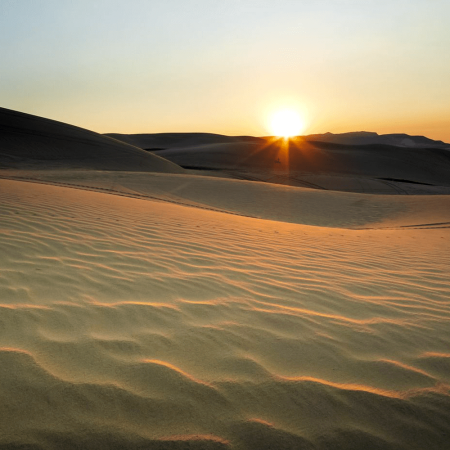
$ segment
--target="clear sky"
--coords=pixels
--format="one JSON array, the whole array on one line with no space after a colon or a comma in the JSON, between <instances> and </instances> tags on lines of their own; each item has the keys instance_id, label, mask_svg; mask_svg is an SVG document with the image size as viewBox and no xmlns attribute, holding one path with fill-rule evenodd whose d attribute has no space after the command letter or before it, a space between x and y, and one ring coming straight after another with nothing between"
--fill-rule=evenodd
<instances>
[{"instance_id":1,"label":"clear sky","mask_svg":"<svg viewBox=\"0 0 450 450\"><path fill-rule=\"evenodd\" d=\"M306 122L305 134L325 132L376 131L380 133L403 132L450 141L450 0L110 0L0 0L0 106L62 121L100 132L135 133L139 132L200 131L228 134L268 135L268 116L277 109L289 107L298 110Z\"/></svg>"}]
</instances>

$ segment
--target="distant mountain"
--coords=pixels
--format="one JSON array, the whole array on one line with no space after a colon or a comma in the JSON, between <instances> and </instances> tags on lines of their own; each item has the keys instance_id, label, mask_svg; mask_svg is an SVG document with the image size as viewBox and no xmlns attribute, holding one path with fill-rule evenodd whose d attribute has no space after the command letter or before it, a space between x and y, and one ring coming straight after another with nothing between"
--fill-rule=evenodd
<instances>
[{"instance_id":1,"label":"distant mountain","mask_svg":"<svg viewBox=\"0 0 450 450\"><path fill-rule=\"evenodd\" d=\"M450 144L430 139L423 136L412 136L400 133L398 134L388 134L380 135L375 132L348 132L350 133L332 134L334 133L314 134L303 136L308 141L313 141L326 142L345 145L370 145L377 144L394 146L408 148L443 148L450 149Z\"/></svg>"}]
</instances>

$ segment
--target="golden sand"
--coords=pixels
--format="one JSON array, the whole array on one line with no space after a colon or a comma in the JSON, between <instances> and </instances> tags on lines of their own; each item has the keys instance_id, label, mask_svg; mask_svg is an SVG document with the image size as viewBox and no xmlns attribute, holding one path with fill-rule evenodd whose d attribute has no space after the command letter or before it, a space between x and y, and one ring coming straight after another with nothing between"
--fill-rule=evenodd
<instances>
[{"instance_id":1,"label":"golden sand","mask_svg":"<svg viewBox=\"0 0 450 450\"><path fill-rule=\"evenodd\" d=\"M327 449L332 448L445 449L448 443L450 400L450 338L449 227L424 225L419 209L420 198L412 198L401 208L387 207L376 221L359 217L356 223L367 230L323 227L241 216L166 202L22 181L0 180L1 235L0 284L0 393L0 443L6 448L64 448ZM419 227L403 227L420 218ZM435 215L442 219L442 209L436 208ZM306 209L309 191L302 197ZM422 208L432 216L429 203ZM389 201L382 197L375 199L381 204Z\"/></svg>"}]
</instances>

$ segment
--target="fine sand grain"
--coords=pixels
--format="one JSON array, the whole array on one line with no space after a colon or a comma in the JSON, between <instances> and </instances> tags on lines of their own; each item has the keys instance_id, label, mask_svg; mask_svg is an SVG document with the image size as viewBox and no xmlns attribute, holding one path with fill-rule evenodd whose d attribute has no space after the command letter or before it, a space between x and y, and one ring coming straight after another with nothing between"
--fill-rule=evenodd
<instances>
[{"instance_id":1,"label":"fine sand grain","mask_svg":"<svg viewBox=\"0 0 450 450\"><path fill-rule=\"evenodd\" d=\"M0 108L0 420L0 449L45 450L177 449L448 450L450 439L450 206L449 188L450 158L446 149L347 148L303 142L281 145L256 138L201 134L139 135L122 142L80 128ZM195 166L213 164L214 171L187 171L176 165L187 162ZM133 146L144 143L171 157L172 162ZM370 195L374 192L423 195Z\"/></svg>"},{"instance_id":2,"label":"fine sand grain","mask_svg":"<svg viewBox=\"0 0 450 450\"><path fill-rule=\"evenodd\" d=\"M393 197L317 191L265 184L167 174L114 177L106 172L34 174L34 182L0 179L0 448L27 449L381 449L398 450L449 449L450 436L450 253L449 204L446 196ZM79 188L41 184L64 181ZM293 205L275 207L283 199Z\"/></svg>"}]
</instances>

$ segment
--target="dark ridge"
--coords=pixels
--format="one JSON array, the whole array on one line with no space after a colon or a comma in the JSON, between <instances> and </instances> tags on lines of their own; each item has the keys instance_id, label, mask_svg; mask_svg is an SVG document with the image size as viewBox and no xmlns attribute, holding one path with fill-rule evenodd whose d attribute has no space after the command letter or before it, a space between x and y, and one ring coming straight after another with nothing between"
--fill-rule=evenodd
<instances>
[{"instance_id":1,"label":"dark ridge","mask_svg":"<svg viewBox=\"0 0 450 450\"><path fill-rule=\"evenodd\" d=\"M425 137L426 136L414 135L413 136L403 133L393 133L391 134L387 134L381 135L381 137L404 138L402 139L407 138L414 140L416 142L423 144L434 144L447 145L444 141L440 140L435 140Z\"/></svg>"},{"instance_id":2,"label":"dark ridge","mask_svg":"<svg viewBox=\"0 0 450 450\"><path fill-rule=\"evenodd\" d=\"M408 151L427 150L437 150L437 147L402 147L386 144L341 144L321 141L307 140L308 143L317 147L327 149L346 150L389 150L395 151L402 150Z\"/></svg>"},{"instance_id":3,"label":"dark ridge","mask_svg":"<svg viewBox=\"0 0 450 450\"><path fill-rule=\"evenodd\" d=\"M404 133L384 134L380 135L373 132L351 132L349 133L342 133L336 134L330 133L318 134L314 134L303 136L306 140L334 143L339 144L358 145L381 144L389 145L397 147L411 148L422 147L443 148L450 149L450 144L447 144L440 140L435 140L419 135L409 135Z\"/></svg>"},{"instance_id":4,"label":"dark ridge","mask_svg":"<svg viewBox=\"0 0 450 450\"><path fill-rule=\"evenodd\" d=\"M6 168L30 167L49 168L63 167L107 170L151 171L177 173L181 173L182 169L173 163L158 156L144 151L139 148L92 131L60 122L0 107L0 164Z\"/></svg>"},{"instance_id":5,"label":"dark ridge","mask_svg":"<svg viewBox=\"0 0 450 450\"><path fill-rule=\"evenodd\" d=\"M130 134L108 133L104 135L139 147L144 149L165 147L166 148L197 146L207 144L243 142L265 143L264 139L258 137L248 136L229 136L212 133L201 133L197 132L187 133L180 132L176 133L156 133Z\"/></svg>"},{"instance_id":6,"label":"dark ridge","mask_svg":"<svg viewBox=\"0 0 450 450\"><path fill-rule=\"evenodd\" d=\"M150 152L165 150L166 150L166 148L156 147L154 148L143 148L143 150Z\"/></svg>"},{"instance_id":7,"label":"dark ridge","mask_svg":"<svg viewBox=\"0 0 450 450\"><path fill-rule=\"evenodd\" d=\"M307 140L308 143L320 148L329 149L344 150L349 149L353 150L364 149L372 149L376 150L377 149L381 150L381 149L385 150L387 149L398 150L399 147L383 144L342 144L330 142L321 141Z\"/></svg>"},{"instance_id":8,"label":"dark ridge","mask_svg":"<svg viewBox=\"0 0 450 450\"><path fill-rule=\"evenodd\" d=\"M195 166L185 165L181 165L182 168L190 170L196 170L215 171L222 171L225 169L219 168L208 167L202 166Z\"/></svg>"},{"instance_id":9,"label":"dark ridge","mask_svg":"<svg viewBox=\"0 0 450 450\"><path fill-rule=\"evenodd\" d=\"M394 178L382 177L377 179L383 180L390 181L407 183L414 184L424 185L431 186L436 186L434 185L429 183L413 181L411 180L400 179Z\"/></svg>"}]
</instances>

